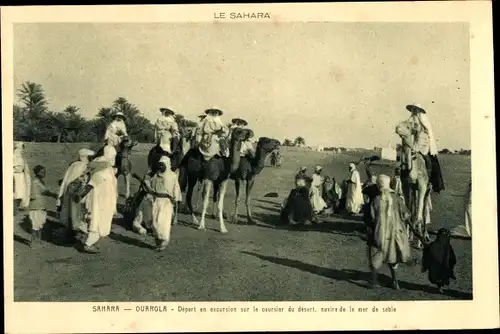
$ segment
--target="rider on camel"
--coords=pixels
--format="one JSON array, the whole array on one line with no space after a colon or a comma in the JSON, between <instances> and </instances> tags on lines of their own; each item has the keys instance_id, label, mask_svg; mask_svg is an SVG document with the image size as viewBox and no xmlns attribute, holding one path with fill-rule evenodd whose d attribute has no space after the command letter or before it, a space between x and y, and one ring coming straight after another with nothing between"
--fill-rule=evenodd
<instances>
[{"instance_id":1,"label":"rider on camel","mask_svg":"<svg viewBox=\"0 0 500 334\"><path fill-rule=\"evenodd\" d=\"M440 166L437 157L438 152L435 139L429 119L427 118L426 111L421 106L414 104L416 105L407 105L406 109L411 112L411 118L413 125L412 131L414 138L414 142L413 151L421 153L424 158L428 172L433 191L437 193L445 189Z\"/></svg>"},{"instance_id":2,"label":"rider on camel","mask_svg":"<svg viewBox=\"0 0 500 334\"><path fill-rule=\"evenodd\" d=\"M155 124L155 140L156 144L160 146L168 154L170 154L176 150L180 138L180 134L178 125L174 117L175 112L167 108L160 108L161 116L157 120Z\"/></svg>"},{"instance_id":3,"label":"rider on camel","mask_svg":"<svg viewBox=\"0 0 500 334\"><path fill-rule=\"evenodd\" d=\"M201 140L199 144L199 149L207 162L211 158L217 155L221 155L221 146L220 142L222 138L227 138L229 131L228 127L221 121L220 116L224 114L221 110L217 109L207 109L205 112L207 115L202 124L201 129Z\"/></svg>"},{"instance_id":4,"label":"rider on camel","mask_svg":"<svg viewBox=\"0 0 500 334\"><path fill-rule=\"evenodd\" d=\"M121 142L124 137L128 136L127 131L126 123L126 119L125 115L121 112L116 112L113 117L113 121L107 127L104 139L107 144L112 146L116 149L118 149Z\"/></svg>"},{"instance_id":5,"label":"rider on camel","mask_svg":"<svg viewBox=\"0 0 500 334\"><path fill-rule=\"evenodd\" d=\"M202 128L203 122L207 115L206 114L198 115L199 121L194 131L194 133L192 137L191 147L195 147L196 146L201 142L202 134Z\"/></svg>"}]
</instances>

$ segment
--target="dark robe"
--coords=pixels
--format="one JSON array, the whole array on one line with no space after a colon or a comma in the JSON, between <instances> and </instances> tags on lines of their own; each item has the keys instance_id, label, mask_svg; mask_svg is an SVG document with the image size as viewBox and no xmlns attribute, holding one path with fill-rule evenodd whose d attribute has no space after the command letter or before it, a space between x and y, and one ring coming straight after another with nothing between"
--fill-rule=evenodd
<instances>
[{"instance_id":1,"label":"dark robe","mask_svg":"<svg viewBox=\"0 0 500 334\"><path fill-rule=\"evenodd\" d=\"M371 205L375 199L380 193L379 187L376 184L372 183L365 187L362 191L363 195L367 195L368 201L363 206L363 221L367 229L367 244L372 245L374 241L374 228L375 230L374 221L374 217L372 217L371 209Z\"/></svg>"},{"instance_id":2,"label":"dark robe","mask_svg":"<svg viewBox=\"0 0 500 334\"><path fill-rule=\"evenodd\" d=\"M287 201L281 213L281 221L284 223L289 223L289 218L297 222L302 223L307 221L311 221L313 216L313 210L309 195L309 189L306 187L299 187L292 189L287 199Z\"/></svg>"},{"instance_id":3,"label":"dark robe","mask_svg":"<svg viewBox=\"0 0 500 334\"><path fill-rule=\"evenodd\" d=\"M442 190L445 190L444 180L443 179L441 169L437 155L436 156L428 155L427 163L429 164L430 163L431 168L430 177L430 181L432 185L432 188L434 192L439 194Z\"/></svg>"},{"instance_id":4,"label":"dark robe","mask_svg":"<svg viewBox=\"0 0 500 334\"><path fill-rule=\"evenodd\" d=\"M431 283L440 287L449 285L451 279L455 279L454 271L454 267L456 264L456 258L455 253L451 244L449 236L445 236L441 239L439 235L433 242L424 246L422 261L422 267L423 271L428 271L428 278Z\"/></svg>"}]
</instances>

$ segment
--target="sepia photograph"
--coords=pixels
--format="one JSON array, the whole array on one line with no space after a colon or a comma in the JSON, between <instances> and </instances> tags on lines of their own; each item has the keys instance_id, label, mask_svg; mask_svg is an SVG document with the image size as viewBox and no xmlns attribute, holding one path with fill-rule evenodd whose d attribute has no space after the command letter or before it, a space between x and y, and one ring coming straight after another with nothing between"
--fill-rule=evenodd
<instances>
[{"instance_id":1,"label":"sepia photograph","mask_svg":"<svg viewBox=\"0 0 500 334\"><path fill-rule=\"evenodd\" d=\"M4 196L4 207L13 205L10 235L5 233L12 244L12 302L92 302L91 313L106 314L124 311L120 303L132 303L129 312L170 312L170 305L151 306L151 302L176 302L176 313L198 312L189 302L227 302L216 312L235 313L229 302L272 302L260 310L269 313L286 312L287 307L275 302L327 302L474 301L478 282L473 274L472 209L473 167L481 169L481 161L472 164L473 125L471 47L471 24L463 20L452 22L424 21L420 22L278 21L272 10L208 9L206 21L12 22L12 74L8 105L3 101L3 115L13 121L2 125L9 128L11 159L4 158L4 172L13 165L9 194ZM300 306L295 311L329 314L338 311L329 304ZM476 224L496 224L491 218L483 219L474 211ZM397 304L386 304L385 312L395 312ZM494 169L494 155L487 164Z\"/></svg>"}]
</instances>

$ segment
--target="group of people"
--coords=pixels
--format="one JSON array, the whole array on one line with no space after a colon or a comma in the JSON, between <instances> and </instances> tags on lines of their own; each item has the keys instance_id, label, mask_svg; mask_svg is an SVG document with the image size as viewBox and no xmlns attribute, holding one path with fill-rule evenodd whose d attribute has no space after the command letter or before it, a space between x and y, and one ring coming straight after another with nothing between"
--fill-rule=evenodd
<instances>
[{"instance_id":1,"label":"group of people","mask_svg":"<svg viewBox=\"0 0 500 334\"><path fill-rule=\"evenodd\" d=\"M84 252L99 253L97 243L99 239L110 234L112 221L117 212L118 193L117 186L117 163L116 158L122 142L129 140L125 114L117 112L106 129L104 137L104 147L99 154L85 147L78 151L78 159L69 165L60 184L59 193L51 192L45 185L46 168L40 165L33 168L34 178L24 156L24 143L16 142L14 146L14 211L17 216L21 209L27 210L31 224L31 237L30 244L34 246L40 244L42 230L47 218L47 207L46 196L53 197L57 200L56 206L61 223L67 227L71 237ZM167 108L160 108L161 115L155 123L155 144L161 147L164 152L155 166L151 166L143 181L147 194L145 200L152 204L152 221L157 250L164 250L169 243L174 203L183 201L177 174L171 165L170 156L177 149L180 137L179 126L174 118L175 112ZM215 109L208 109L200 118L200 122L195 132L195 145L207 160L216 155L228 155L228 148L220 143L230 138L231 132L238 128L246 128L246 137L241 146L240 152L241 156L251 156L255 155L252 141L253 131L247 128L248 123L244 119L236 118L226 125L221 120L222 111Z\"/></svg>"},{"instance_id":2,"label":"group of people","mask_svg":"<svg viewBox=\"0 0 500 334\"><path fill-rule=\"evenodd\" d=\"M37 244L41 238L41 232L47 217L47 204L44 197L49 196L56 198L61 223L69 228L74 239L84 252L98 253L97 241L110 234L113 217L117 212L118 199L116 157L121 142L128 139L126 117L118 112L106 130L104 147L100 155L86 148L78 150L78 160L70 164L60 184L59 193L53 193L47 187L44 180L47 172L45 167L38 165L33 169L34 178L23 154L24 144L17 141L14 146L14 194L16 215L22 209L27 210L32 226L31 244ZM355 162L349 164L349 175L341 185L332 177L322 175L323 168L317 165L311 177L306 174L307 168L302 166L295 178L295 187L282 204L281 219L291 225L302 224L309 225L317 221L318 215L324 212L339 213L345 210L351 214L363 214L366 229L370 263L373 275L372 284L376 284L377 270L385 263L390 267L394 288L399 288L396 275L397 264L409 261L410 251L407 230L409 215L402 191L401 170L397 168L392 178L383 174L376 176L370 167L366 166L367 180L363 184ZM177 173L172 168L169 155L176 150L181 135L173 111L167 108L160 108L161 115L155 123L155 142L165 153L155 166L151 166L142 183L147 192L147 198L152 204L152 225L158 252L164 250L169 243L173 212L173 204L182 200ZM192 144L208 159L217 155L229 156L227 142L235 128L244 128L248 130L240 150L241 156L252 156L254 152L252 140L253 134L245 120L236 117L227 125L221 120L222 112L218 109L208 109L200 117L200 122L194 132ZM434 242L425 242L423 270L429 271L429 277L441 289L453 278L454 254L449 242L450 232L442 228ZM427 139L420 135L419 140L429 148L423 153L430 170L438 163L433 154L436 149L427 123L422 122L422 110L413 108L411 116L420 121L418 130L427 134ZM431 183L437 179L438 183L433 183L433 189L439 191L444 188L439 172L431 171ZM469 206L466 216L467 230L470 234L470 197L471 189L469 185Z\"/></svg>"}]
</instances>

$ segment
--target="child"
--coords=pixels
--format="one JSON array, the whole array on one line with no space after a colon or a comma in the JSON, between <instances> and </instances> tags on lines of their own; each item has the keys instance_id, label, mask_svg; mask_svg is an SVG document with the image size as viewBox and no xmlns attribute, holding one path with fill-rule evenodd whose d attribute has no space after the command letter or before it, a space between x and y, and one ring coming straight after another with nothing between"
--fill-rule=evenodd
<instances>
[{"instance_id":1,"label":"child","mask_svg":"<svg viewBox=\"0 0 500 334\"><path fill-rule=\"evenodd\" d=\"M428 278L431 283L437 286L439 293L443 293L443 287L450 285L450 279L456 279L454 273L454 267L456 264L456 257L452 246L450 242L450 231L442 227L438 232L435 240L430 243L425 244L423 253L422 264L422 272L428 271Z\"/></svg>"},{"instance_id":2,"label":"child","mask_svg":"<svg viewBox=\"0 0 500 334\"><path fill-rule=\"evenodd\" d=\"M41 242L41 231L46 221L47 216L45 195L57 198L57 194L53 193L46 188L44 180L46 173L46 168L38 164L34 169L35 176L31 185L30 200L28 208L29 216L32 226L30 246L35 242Z\"/></svg>"}]
</instances>

